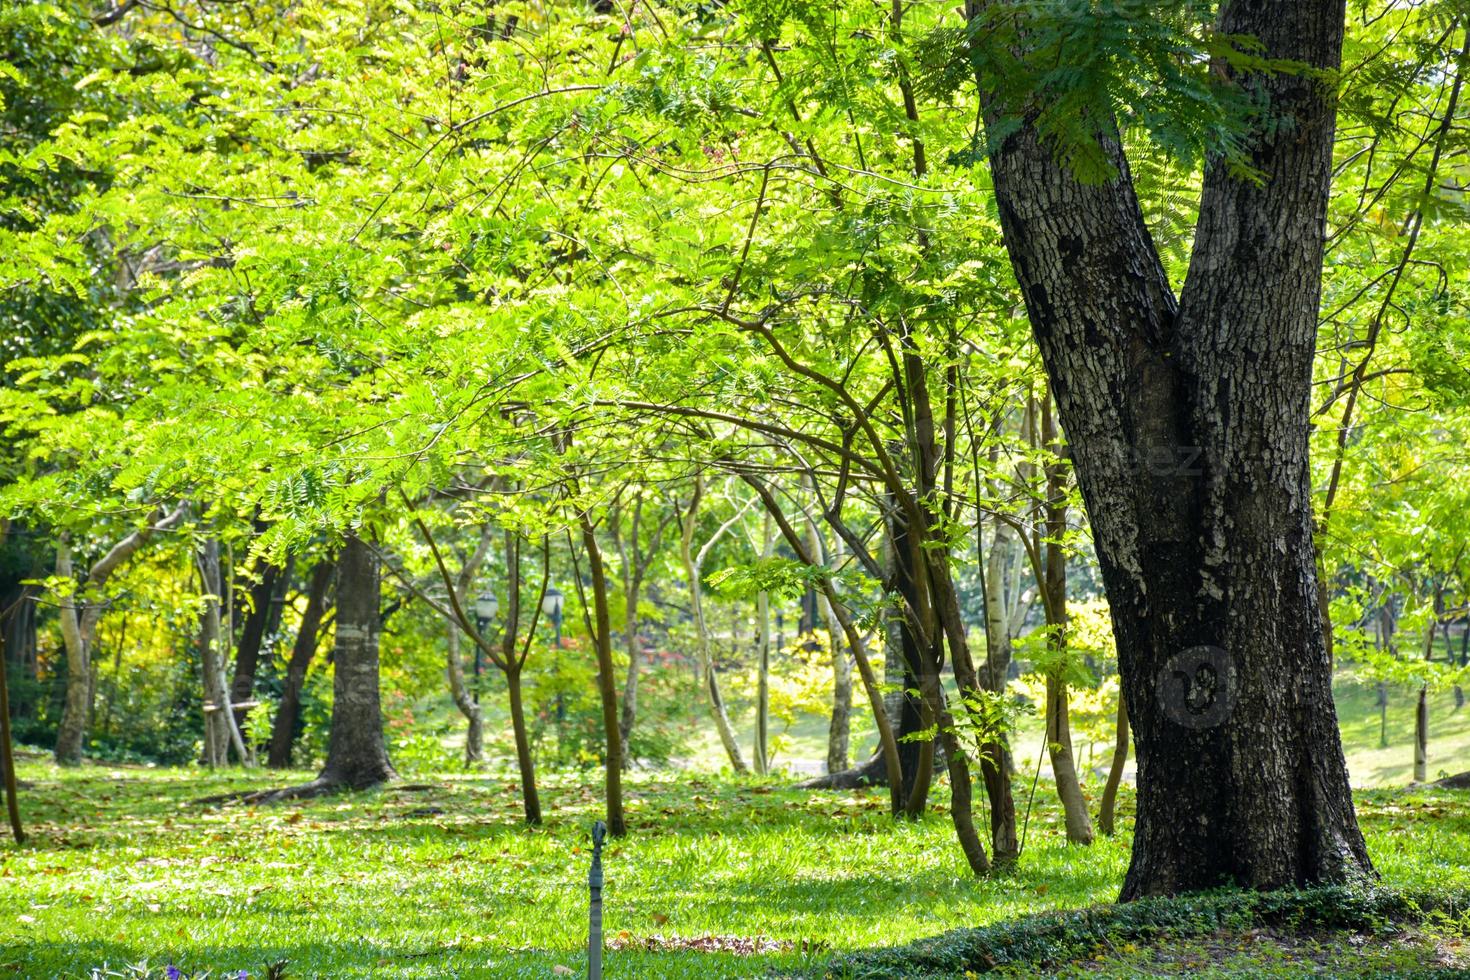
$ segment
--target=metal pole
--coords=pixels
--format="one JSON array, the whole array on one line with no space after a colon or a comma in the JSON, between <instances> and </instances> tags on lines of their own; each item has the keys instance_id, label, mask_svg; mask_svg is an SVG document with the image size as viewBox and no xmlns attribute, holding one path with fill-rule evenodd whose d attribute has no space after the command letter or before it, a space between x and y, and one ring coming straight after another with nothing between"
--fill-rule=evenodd
<instances>
[{"instance_id":1,"label":"metal pole","mask_svg":"<svg viewBox=\"0 0 1470 980\"><path fill-rule=\"evenodd\" d=\"M601 863L601 850L606 834L606 824L600 820L594 823L592 828L593 850L593 858L588 880L590 893L589 924L589 980L602 980L602 890L604 878Z\"/></svg>"},{"instance_id":2,"label":"metal pole","mask_svg":"<svg viewBox=\"0 0 1470 980\"><path fill-rule=\"evenodd\" d=\"M566 719L566 710L564 700L564 692L559 690L556 695L555 703L556 719L558 726L558 738L562 733L561 727ZM558 651L562 646L562 610L558 607L551 616L555 633L555 646Z\"/></svg>"},{"instance_id":3,"label":"metal pole","mask_svg":"<svg viewBox=\"0 0 1470 980\"><path fill-rule=\"evenodd\" d=\"M479 639L483 635L488 622L479 618L477 625L479 636L475 637L474 662L473 672L474 680L474 688L472 694L473 703L479 705L480 695L480 682L482 659L482 650Z\"/></svg>"}]
</instances>

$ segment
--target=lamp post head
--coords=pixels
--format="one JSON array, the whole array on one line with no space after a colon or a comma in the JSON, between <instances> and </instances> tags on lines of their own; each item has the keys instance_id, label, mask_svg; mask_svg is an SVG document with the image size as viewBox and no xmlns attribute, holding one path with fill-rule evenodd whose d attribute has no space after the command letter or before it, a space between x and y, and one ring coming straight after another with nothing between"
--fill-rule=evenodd
<instances>
[{"instance_id":1,"label":"lamp post head","mask_svg":"<svg viewBox=\"0 0 1470 980\"><path fill-rule=\"evenodd\" d=\"M481 593L474 602L475 617L484 625L498 617L498 597L492 592L487 590Z\"/></svg>"},{"instance_id":2,"label":"lamp post head","mask_svg":"<svg viewBox=\"0 0 1470 980\"><path fill-rule=\"evenodd\" d=\"M542 602L542 611L554 620L558 620L562 613L564 602L564 595L557 587L552 586L547 589Z\"/></svg>"}]
</instances>

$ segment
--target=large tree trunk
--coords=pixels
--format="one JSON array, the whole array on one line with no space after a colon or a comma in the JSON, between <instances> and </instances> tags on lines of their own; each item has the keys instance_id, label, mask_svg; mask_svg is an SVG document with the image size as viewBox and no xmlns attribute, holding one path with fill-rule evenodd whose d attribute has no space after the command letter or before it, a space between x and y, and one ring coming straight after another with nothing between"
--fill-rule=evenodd
<instances>
[{"instance_id":1,"label":"large tree trunk","mask_svg":"<svg viewBox=\"0 0 1470 980\"><path fill-rule=\"evenodd\" d=\"M272 768L290 768L292 756L300 710L300 697L307 671L318 645L321 626L328 604L328 591L336 569L335 560L324 557L313 569L307 591L307 599L298 633L289 658L280 701L273 724L267 764Z\"/></svg>"},{"instance_id":2,"label":"large tree trunk","mask_svg":"<svg viewBox=\"0 0 1470 980\"><path fill-rule=\"evenodd\" d=\"M356 535L348 535L340 557L334 656L334 699L326 763L316 782L323 786L361 789L396 778L384 741L379 687L380 571L376 553Z\"/></svg>"},{"instance_id":3,"label":"large tree trunk","mask_svg":"<svg viewBox=\"0 0 1470 980\"><path fill-rule=\"evenodd\" d=\"M1249 161L1264 177L1256 184L1219 159L1207 167L1190 271L1177 304L1143 220L1117 134L1106 128L1098 136L1117 176L1085 185L1065 171L1029 121L997 135L991 168L1003 231L1072 450L1110 603L1138 765L1138 809L1132 859L1122 899L1236 884L1260 889L1359 879L1372 870L1355 817L1334 709L1318 597L1307 452L1309 400L1336 104L1322 82L1307 74L1243 75L1223 66L1220 71L1269 99L1276 122L1250 135ZM1223 5L1218 32L1259 37L1263 55L1332 70L1340 64L1343 0L1236 0ZM998 125L998 107L987 104L988 124Z\"/></svg>"}]
</instances>

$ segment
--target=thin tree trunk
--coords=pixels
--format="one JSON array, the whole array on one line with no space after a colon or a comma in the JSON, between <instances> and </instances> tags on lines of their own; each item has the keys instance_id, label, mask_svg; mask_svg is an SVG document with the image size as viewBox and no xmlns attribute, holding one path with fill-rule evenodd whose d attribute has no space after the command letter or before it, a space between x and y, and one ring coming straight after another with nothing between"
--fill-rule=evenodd
<instances>
[{"instance_id":1,"label":"thin tree trunk","mask_svg":"<svg viewBox=\"0 0 1470 980\"><path fill-rule=\"evenodd\" d=\"M464 626L449 616L447 623L446 646L446 675L452 699L466 721L465 766L470 766L483 761L483 713L479 700L480 675L475 676L475 689L471 692L465 683L461 652L461 637ZM464 563L451 586L455 590L461 610L469 603L471 587L489 551L495 528L494 524L486 523L482 528L476 547ZM518 586L519 580L511 563L518 563L519 553L513 546L514 539L508 535L506 562L512 588ZM475 646L476 663L481 661L482 651L477 640ZM516 614L508 609L507 616Z\"/></svg>"},{"instance_id":2,"label":"thin tree trunk","mask_svg":"<svg viewBox=\"0 0 1470 980\"><path fill-rule=\"evenodd\" d=\"M1415 723L1413 782L1418 783L1427 782L1428 705L1428 684L1421 684L1417 695ZM1438 624L1432 616L1426 632L1425 647L1425 662L1431 661Z\"/></svg>"},{"instance_id":3,"label":"thin tree trunk","mask_svg":"<svg viewBox=\"0 0 1470 980\"><path fill-rule=\"evenodd\" d=\"M1130 742L1130 730L1127 712L1127 703L1120 690L1116 721L1116 732L1114 749L1107 779L1101 799L1098 820L1099 828L1104 835L1112 837L1115 832L1115 813L1116 799L1129 754Z\"/></svg>"},{"instance_id":4,"label":"thin tree trunk","mask_svg":"<svg viewBox=\"0 0 1470 980\"><path fill-rule=\"evenodd\" d=\"M90 709L86 679L90 672L90 658L87 640L81 629L81 619L75 594L69 593L59 597L58 616L66 657L67 679L63 712L60 720L54 758L59 765L77 765L81 762L85 737L85 725ZM74 573L69 538L64 533L56 551L56 577L68 582L73 580Z\"/></svg>"},{"instance_id":5,"label":"thin tree trunk","mask_svg":"<svg viewBox=\"0 0 1470 980\"><path fill-rule=\"evenodd\" d=\"M543 821L535 777L534 761L531 750L529 733L525 717L520 666L512 660L506 672L509 703L523 799L523 807L526 823L533 826L538 825Z\"/></svg>"},{"instance_id":6,"label":"thin tree trunk","mask_svg":"<svg viewBox=\"0 0 1470 980\"><path fill-rule=\"evenodd\" d=\"M621 514L614 514L611 520L614 545L618 555L623 591L625 620L623 641L628 661L620 707L619 731L624 750L624 768L631 768L634 756L631 745L631 739L636 722L638 692L642 650L638 632L639 624L638 607L641 579L637 565L638 539L641 521L642 501L641 495L635 502L631 528L632 554L624 540L620 524Z\"/></svg>"},{"instance_id":7,"label":"thin tree trunk","mask_svg":"<svg viewBox=\"0 0 1470 980\"><path fill-rule=\"evenodd\" d=\"M757 694L755 736L753 754L755 772L760 775L767 774L769 762L768 732L770 696L769 679L771 644L770 595L764 591L757 594ZM762 558L769 558L773 552L774 543L770 515L766 513L763 523Z\"/></svg>"},{"instance_id":8,"label":"thin tree trunk","mask_svg":"<svg viewBox=\"0 0 1470 980\"><path fill-rule=\"evenodd\" d=\"M0 608L0 793L6 800L8 819L16 845L23 844L26 837L22 826L18 796L18 781L16 775L11 726L6 634L12 616L23 611L27 604L23 590L20 598L10 605Z\"/></svg>"},{"instance_id":9,"label":"thin tree trunk","mask_svg":"<svg viewBox=\"0 0 1470 980\"><path fill-rule=\"evenodd\" d=\"M583 545L587 556L592 589L595 621L593 637L597 655L599 693L601 697L606 745L606 808L608 831L614 837L625 836L627 829L624 816L621 785L622 751L616 695L616 683L612 652L612 640L607 585L602 555L590 517L584 512L581 516Z\"/></svg>"},{"instance_id":10,"label":"thin tree trunk","mask_svg":"<svg viewBox=\"0 0 1470 980\"><path fill-rule=\"evenodd\" d=\"M760 592L756 601L757 629L756 633L757 655L757 688L755 730L753 750L753 767L756 774L765 775L767 771L768 750L769 677L771 634L769 593Z\"/></svg>"},{"instance_id":11,"label":"thin tree trunk","mask_svg":"<svg viewBox=\"0 0 1470 980\"><path fill-rule=\"evenodd\" d=\"M1050 395L1041 400L1041 440L1054 457L1044 468L1046 486L1045 513L1045 581L1038 584L1047 592L1048 643L1058 657L1066 657L1066 631L1068 627L1066 561L1063 539L1066 531L1066 465L1060 455L1065 451L1053 421ZM1070 729L1068 687L1060 666L1048 673L1046 680L1046 738L1052 769L1064 815L1067 838L1072 843L1089 845L1095 837L1076 767Z\"/></svg>"},{"instance_id":12,"label":"thin tree trunk","mask_svg":"<svg viewBox=\"0 0 1470 980\"><path fill-rule=\"evenodd\" d=\"M291 766L300 706L300 697L309 665L317 649L321 626L328 604L328 591L336 569L335 559L323 557L312 570L307 592L307 599L298 633L289 658L281 697L273 723L267 765L272 768L287 768Z\"/></svg>"},{"instance_id":13,"label":"thin tree trunk","mask_svg":"<svg viewBox=\"0 0 1470 980\"><path fill-rule=\"evenodd\" d=\"M849 755L852 697L852 664L844 647L840 629L824 591L813 587L810 592L812 614L809 628L815 633L819 621L826 629L834 673L832 709L829 723L826 767L829 774L844 772L850 766ZM814 562L825 567L828 556L823 535L815 517L808 515L807 526L808 549ZM840 565L840 545L832 549L833 566ZM813 482L809 476L803 478L803 486L810 492Z\"/></svg>"},{"instance_id":14,"label":"thin tree trunk","mask_svg":"<svg viewBox=\"0 0 1470 980\"><path fill-rule=\"evenodd\" d=\"M989 556L976 555L984 576L984 601L986 621L986 666L979 678L980 688L994 695L1004 695L1008 683L1012 649L1010 620L1005 611L1007 543L1014 543L999 520L995 522L995 534ZM1008 738L1003 734L983 746L980 762L990 806L993 859L997 866L1011 865L1020 857L1012 782L1014 766ZM983 535L983 522L979 523L976 536Z\"/></svg>"},{"instance_id":15,"label":"thin tree trunk","mask_svg":"<svg viewBox=\"0 0 1470 980\"><path fill-rule=\"evenodd\" d=\"M381 715L379 654L380 614L380 570L376 552L356 534L348 535L339 560L336 636L334 652L334 699L326 763L316 782L324 786L361 789L397 778L386 748Z\"/></svg>"},{"instance_id":16,"label":"thin tree trunk","mask_svg":"<svg viewBox=\"0 0 1470 980\"><path fill-rule=\"evenodd\" d=\"M699 660L700 678L711 714L733 770L742 774L749 771L744 761L720 690L717 673L714 669L707 624L703 606L703 595L700 569L693 550L693 539L697 524L698 505L702 497L702 482L697 478L694 494L683 520L680 555L686 577L689 584Z\"/></svg>"},{"instance_id":17,"label":"thin tree trunk","mask_svg":"<svg viewBox=\"0 0 1470 980\"><path fill-rule=\"evenodd\" d=\"M230 699L233 704L243 704L252 700L259 661L270 622L273 617L279 583L285 579L284 569L262 559L255 566L261 577L249 590L250 607L245 616L236 648L234 671L230 687ZM237 728L244 729L248 709L241 708L234 711L234 720ZM256 524L257 533L262 531L266 525Z\"/></svg>"},{"instance_id":18,"label":"thin tree trunk","mask_svg":"<svg viewBox=\"0 0 1470 980\"><path fill-rule=\"evenodd\" d=\"M1427 695L1427 685L1420 685L1416 701L1413 782L1420 783L1427 781L1428 708Z\"/></svg>"},{"instance_id":19,"label":"thin tree trunk","mask_svg":"<svg viewBox=\"0 0 1470 980\"><path fill-rule=\"evenodd\" d=\"M864 640L828 575L821 578L820 587L852 650L878 731L882 771L889 787L891 812L896 817L902 812L904 780L899 748L881 686L873 672ZM783 538L801 562L807 565L816 565L815 555L808 550L797 532L786 518L770 489L758 479L748 474L741 477L756 491L767 511L774 519ZM834 785L844 774L829 774L828 780Z\"/></svg>"},{"instance_id":20,"label":"thin tree trunk","mask_svg":"<svg viewBox=\"0 0 1470 980\"><path fill-rule=\"evenodd\" d=\"M465 767L469 767L483 760L483 717L481 707L477 700L478 690L471 692L466 684L462 662L461 627L451 620L446 626L446 675L452 700L466 721Z\"/></svg>"},{"instance_id":21,"label":"thin tree trunk","mask_svg":"<svg viewBox=\"0 0 1470 980\"><path fill-rule=\"evenodd\" d=\"M205 762L212 768L227 765L229 752L233 749L241 765L249 761L231 703L230 687L225 674L227 655L221 617L221 603L225 586L221 568L219 542L211 537L202 544L196 556L201 585L206 595L200 628L201 664L204 691L205 731Z\"/></svg>"}]
</instances>

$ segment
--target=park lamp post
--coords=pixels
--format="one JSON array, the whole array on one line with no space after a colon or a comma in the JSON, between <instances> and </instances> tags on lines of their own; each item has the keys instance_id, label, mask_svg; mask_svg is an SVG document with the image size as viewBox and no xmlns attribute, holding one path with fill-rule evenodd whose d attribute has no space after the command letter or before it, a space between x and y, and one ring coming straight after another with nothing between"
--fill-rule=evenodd
<instances>
[{"instance_id":1,"label":"park lamp post","mask_svg":"<svg viewBox=\"0 0 1470 980\"><path fill-rule=\"evenodd\" d=\"M475 703L479 703L482 662L482 650L481 641L488 626L498 615L498 597L491 591L487 590L480 593L475 600L474 605L477 627L480 637L476 637L474 663L474 682L473 699Z\"/></svg>"}]
</instances>

